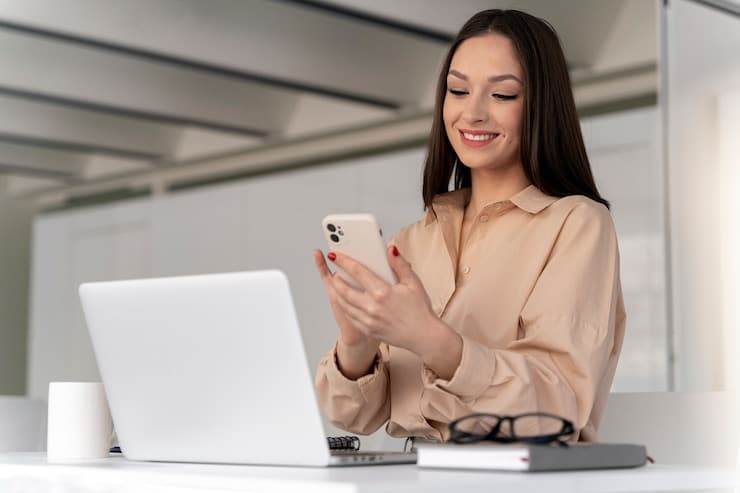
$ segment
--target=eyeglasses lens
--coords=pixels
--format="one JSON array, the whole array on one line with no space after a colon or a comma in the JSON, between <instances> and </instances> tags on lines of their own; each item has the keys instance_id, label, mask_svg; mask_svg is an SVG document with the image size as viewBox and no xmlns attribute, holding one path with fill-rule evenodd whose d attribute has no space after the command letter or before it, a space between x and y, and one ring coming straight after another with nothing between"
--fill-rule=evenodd
<instances>
[{"instance_id":1,"label":"eyeglasses lens","mask_svg":"<svg viewBox=\"0 0 740 493\"><path fill-rule=\"evenodd\" d=\"M558 418L548 416L534 415L522 415L513 420L513 434L520 439L540 436L553 435L560 433L563 429L563 421Z\"/></svg>"},{"instance_id":2,"label":"eyeglasses lens","mask_svg":"<svg viewBox=\"0 0 740 493\"><path fill-rule=\"evenodd\" d=\"M470 416L459 421L456 425L457 431L471 435L480 436L487 436L497 424L499 420L499 418L491 416Z\"/></svg>"}]
</instances>

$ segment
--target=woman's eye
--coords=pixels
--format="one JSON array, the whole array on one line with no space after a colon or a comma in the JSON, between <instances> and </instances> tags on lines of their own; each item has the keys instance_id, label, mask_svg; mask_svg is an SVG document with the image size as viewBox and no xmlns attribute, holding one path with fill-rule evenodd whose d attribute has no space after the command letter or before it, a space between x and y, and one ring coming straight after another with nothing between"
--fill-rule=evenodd
<instances>
[{"instance_id":1,"label":"woman's eye","mask_svg":"<svg viewBox=\"0 0 740 493\"><path fill-rule=\"evenodd\" d=\"M463 90L451 89L449 89L449 93L450 93L456 96L459 96L467 94L467 92Z\"/></svg>"},{"instance_id":2,"label":"woman's eye","mask_svg":"<svg viewBox=\"0 0 740 493\"><path fill-rule=\"evenodd\" d=\"M517 98L517 95L512 95L498 94L497 93L493 94L494 99L505 101L513 100Z\"/></svg>"}]
</instances>

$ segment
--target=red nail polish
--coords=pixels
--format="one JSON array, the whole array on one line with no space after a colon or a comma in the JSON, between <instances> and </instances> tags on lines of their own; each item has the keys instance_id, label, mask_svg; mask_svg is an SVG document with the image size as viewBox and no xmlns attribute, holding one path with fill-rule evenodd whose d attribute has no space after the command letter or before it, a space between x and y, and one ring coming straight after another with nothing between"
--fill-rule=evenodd
<instances>
[{"instance_id":1,"label":"red nail polish","mask_svg":"<svg viewBox=\"0 0 740 493\"><path fill-rule=\"evenodd\" d=\"M396 246L394 245L392 249L392 253L394 256L398 256L399 254L399 252Z\"/></svg>"},{"instance_id":2,"label":"red nail polish","mask_svg":"<svg viewBox=\"0 0 740 493\"><path fill-rule=\"evenodd\" d=\"M330 252L327 254L327 258L331 261L335 261L336 259L336 254L334 252Z\"/></svg>"}]
</instances>

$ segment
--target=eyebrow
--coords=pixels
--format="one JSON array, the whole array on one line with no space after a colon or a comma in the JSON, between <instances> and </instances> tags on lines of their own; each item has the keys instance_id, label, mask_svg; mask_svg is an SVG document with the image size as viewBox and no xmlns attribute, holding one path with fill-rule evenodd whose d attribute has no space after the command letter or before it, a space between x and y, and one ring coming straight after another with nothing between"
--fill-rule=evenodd
<instances>
[{"instance_id":1,"label":"eyebrow","mask_svg":"<svg viewBox=\"0 0 740 493\"><path fill-rule=\"evenodd\" d=\"M505 80L514 80L518 82L523 85L522 81L519 78L512 74L506 73L508 74L503 74L489 77L487 81L494 83L499 82ZM461 79L468 82L468 77L460 72L453 69L449 71L448 75L452 75Z\"/></svg>"}]
</instances>

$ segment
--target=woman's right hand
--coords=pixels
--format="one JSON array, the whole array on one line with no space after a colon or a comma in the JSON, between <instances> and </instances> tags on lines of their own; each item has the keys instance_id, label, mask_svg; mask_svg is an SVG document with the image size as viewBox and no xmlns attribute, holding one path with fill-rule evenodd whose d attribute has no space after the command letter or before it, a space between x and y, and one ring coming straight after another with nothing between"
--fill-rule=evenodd
<instances>
[{"instance_id":1,"label":"woman's right hand","mask_svg":"<svg viewBox=\"0 0 740 493\"><path fill-rule=\"evenodd\" d=\"M343 374L348 378L353 380L370 373L379 345L379 341L366 335L353 326L337 302L337 296L334 286L333 274L327 264L323 254L320 250L314 250L314 256L315 264L325 288L333 314L340 330L337 346L337 362Z\"/></svg>"}]
</instances>

